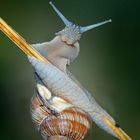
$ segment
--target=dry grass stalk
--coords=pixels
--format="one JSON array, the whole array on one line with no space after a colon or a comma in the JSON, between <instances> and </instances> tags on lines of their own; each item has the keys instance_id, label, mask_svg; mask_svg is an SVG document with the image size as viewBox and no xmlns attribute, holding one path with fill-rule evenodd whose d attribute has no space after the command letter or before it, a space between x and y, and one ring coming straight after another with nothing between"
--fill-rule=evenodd
<instances>
[{"instance_id":1,"label":"dry grass stalk","mask_svg":"<svg viewBox=\"0 0 140 140\"><path fill-rule=\"evenodd\" d=\"M44 62L48 62L47 59L46 59L33 48L30 44L26 42L24 38L22 37L14 30L1 18L0 19L0 30L10 39L26 54L30 56L34 57Z\"/></svg>"}]
</instances>

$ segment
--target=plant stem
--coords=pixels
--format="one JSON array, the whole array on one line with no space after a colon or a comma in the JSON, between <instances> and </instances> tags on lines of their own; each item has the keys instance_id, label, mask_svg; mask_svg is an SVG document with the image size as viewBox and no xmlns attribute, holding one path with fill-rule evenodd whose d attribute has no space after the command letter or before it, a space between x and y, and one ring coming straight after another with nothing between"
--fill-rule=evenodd
<instances>
[{"instance_id":1,"label":"plant stem","mask_svg":"<svg viewBox=\"0 0 140 140\"><path fill-rule=\"evenodd\" d=\"M45 58L38 52L28 43L27 43L23 37L21 36L14 30L0 17L0 30L10 39L22 50L25 54L36 58L44 62L45 62L49 63L47 59Z\"/></svg>"}]
</instances>

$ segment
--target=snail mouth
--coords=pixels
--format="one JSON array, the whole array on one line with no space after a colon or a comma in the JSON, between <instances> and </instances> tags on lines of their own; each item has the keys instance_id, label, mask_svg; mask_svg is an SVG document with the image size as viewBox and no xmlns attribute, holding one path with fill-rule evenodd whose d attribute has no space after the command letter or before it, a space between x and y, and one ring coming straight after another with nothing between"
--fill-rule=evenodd
<instances>
[{"instance_id":1,"label":"snail mouth","mask_svg":"<svg viewBox=\"0 0 140 140\"><path fill-rule=\"evenodd\" d=\"M61 36L61 41L67 45L67 46L72 47L79 47L79 45L78 41L72 42L74 41L69 41L69 39L67 38L65 38Z\"/></svg>"},{"instance_id":2,"label":"snail mouth","mask_svg":"<svg viewBox=\"0 0 140 140\"><path fill-rule=\"evenodd\" d=\"M68 44L67 41L61 41L64 42L67 46L71 47L75 47L75 45L71 43L72 44Z\"/></svg>"}]
</instances>

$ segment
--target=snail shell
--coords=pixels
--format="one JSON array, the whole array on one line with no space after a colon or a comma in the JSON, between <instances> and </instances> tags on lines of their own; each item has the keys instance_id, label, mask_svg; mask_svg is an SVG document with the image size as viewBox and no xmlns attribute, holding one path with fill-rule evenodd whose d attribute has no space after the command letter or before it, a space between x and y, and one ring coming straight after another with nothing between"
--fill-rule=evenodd
<instances>
[{"instance_id":1,"label":"snail shell","mask_svg":"<svg viewBox=\"0 0 140 140\"><path fill-rule=\"evenodd\" d=\"M41 104L43 104L38 95L34 95L31 101L31 113L34 125L41 134L45 140L47 139L50 140L83 140L87 134L90 128L90 120L86 113L80 109L75 107L73 107L66 109L60 113L56 115L52 114L51 111L44 106Z\"/></svg>"}]
</instances>

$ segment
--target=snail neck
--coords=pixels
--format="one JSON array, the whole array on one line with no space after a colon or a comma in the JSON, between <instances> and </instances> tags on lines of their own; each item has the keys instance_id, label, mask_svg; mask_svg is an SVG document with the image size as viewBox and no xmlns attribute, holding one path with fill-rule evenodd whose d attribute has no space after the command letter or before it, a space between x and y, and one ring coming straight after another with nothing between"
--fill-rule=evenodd
<instances>
[{"instance_id":1,"label":"snail neck","mask_svg":"<svg viewBox=\"0 0 140 140\"><path fill-rule=\"evenodd\" d=\"M67 65L71 65L69 64L74 61L77 57L79 53L80 49L79 44L77 41L76 43L72 45L68 45L64 40L63 35L60 35L56 36L53 40L49 42L49 47L47 47L45 48L49 50L46 52L51 51L48 54L47 58L51 63L64 72L66 72L66 69Z\"/></svg>"},{"instance_id":2,"label":"snail neck","mask_svg":"<svg viewBox=\"0 0 140 140\"><path fill-rule=\"evenodd\" d=\"M55 136L51 136L47 139L50 140L70 140L70 139L64 136L57 135Z\"/></svg>"},{"instance_id":3,"label":"snail neck","mask_svg":"<svg viewBox=\"0 0 140 140\"><path fill-rule=\"evenodd\" d=\"M75 60L79 53L80 47L79 48L79 44L80 43L76 42L73 44L68 44L69 42L69 38L65 37L67 36L61 35L57 35L55 38L48 42L47 42L40 44L36 44L32 46L36 49L37 49L37 51L51 62L52 64L65 73L66 73L66 66L68 65Z\"/></svg>"}]
</instances>

